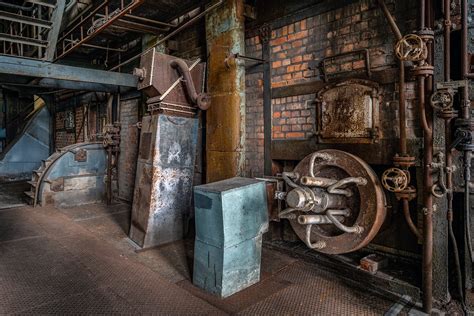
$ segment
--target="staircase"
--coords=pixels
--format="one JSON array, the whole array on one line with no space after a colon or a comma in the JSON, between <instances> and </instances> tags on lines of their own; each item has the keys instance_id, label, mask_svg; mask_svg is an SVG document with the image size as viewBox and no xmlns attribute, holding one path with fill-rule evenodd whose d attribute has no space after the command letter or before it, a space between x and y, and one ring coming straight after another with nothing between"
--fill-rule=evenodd
<instances>
[{"instance_id":1,"label":"staircase","mask_svg":"<svg viewBox=\"0 0 474 316\"><path fill-rule=\"evenodd\" d=\"M27 181L28 184L30 184L30 191L26 191L24 192L28 199L28 203L31 205L36 206L37 200L38 189L41 184L44 174L48 171L50 166L60 157L61 157L64 152L63 150L58 150L45 160L42 160L42 164L38 169L33 171L31 181ZM48 180L45 180L46 184Z\"/></svg>"},{"instance_id":2,"label":"staircase","mask_svg":"<svg viewBox=\"0 0 474 316\"><path fill-rule=\"evenodd\" d=\"M0 2L0 21L4 26L4 31L0 32L0 40L6 43L0 47L0 53L7 55L52 61L54 57L57 42L65 9L66 0L57 0L55 1L27 1L28 3L24 5L13 4L3 1Z\"/></svg>"}]
</instances>

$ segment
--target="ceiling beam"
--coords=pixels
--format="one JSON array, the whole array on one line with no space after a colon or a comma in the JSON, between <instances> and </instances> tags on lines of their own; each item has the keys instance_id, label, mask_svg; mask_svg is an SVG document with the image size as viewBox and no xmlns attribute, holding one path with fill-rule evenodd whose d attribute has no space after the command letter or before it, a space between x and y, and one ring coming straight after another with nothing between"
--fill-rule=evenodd
<instances>
[{"instance_id":1,"label":"ceiling beam","mask_svg":"<svg viewBox=\"0 0 474 316\"><path fill-rule=\"evenodd\" d=\"M53 61L56 50L56 47L61 26L62 26L62 21L64 13L66 0L58 0L51 19L52 24L52 28L48 34L48 46L45 53L45 61Z\"/></svg>"},{"instance_id":2,"label":"ceiling beam","mask_svg":"<svg viewBox=\"0 0 474 316\"><path fill-rule=\"evenodd\" d=\"M48 62L21 58L8 56L0 56L0 74L6 74L20 76L43 78L47 78L77 82L91 83L118 86L137 88L137 78L131 74L92 69L57 64Z\"/></svg>"}]
</instances>

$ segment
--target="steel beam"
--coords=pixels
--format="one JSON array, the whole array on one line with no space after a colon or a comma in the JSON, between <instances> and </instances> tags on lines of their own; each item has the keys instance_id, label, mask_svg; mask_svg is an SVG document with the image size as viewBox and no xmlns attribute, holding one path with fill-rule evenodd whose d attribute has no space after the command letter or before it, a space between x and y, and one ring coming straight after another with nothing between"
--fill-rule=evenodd
<instances>
[{"instance_id":1,"label":"steel beam","mask_svg":"<svg viewBox=\"0 0 474 316\"><path fill-rule=\"evenodd\" d=\"M43 20L20 15L4 11L0 11L0 20L5 20L20 23L46 28L50 29L52 25L51 21L47 21Z\"/></svg>"},{"instance_id":2,"label":"steel beam","mask_svg":"<svg viewBox=\"0 0 474 316\"><path fill-rule=\"evenodd\" d=\"M25 2L36 4L42 6L51 7L49 8L54 8L55 6L54 4L43 1L37 0L26 0Z\"/></svg>"},{"instance_id":3,"label":"steel beam","mask_svg":"<svg viewBox=\"0 0 474 316\"><path fill-rule=\"evenodd\" d=\"M47 41L30 38L26 37L18 36L2 33L0 33L0 41L4 41L21 44L34 46L41 47L46 47L47 45Z\"/></svg>"},{"instance_id":4,"label":"steel beam","mask_svg":"<svg viewBox=\"0 0 474 316\"><path fill-rule=\"evenodd\" d=\"M0 56L0 74L6 74L20 76L47 78L77 82L91 83L118 86L131 87L135 88L137 85L137 78L130 74L83 68L57 64L41 61L27 59L7 56Z\"/></svg>"},{"instance_id":5,"label":"steel beam","mask_svg":"<svg viewBox=\"0 0 474 316\"><path fill-rule=\"evenodd\" d=\"M88 91L104 92L117 93L119 87L111 85L94 83L78 82L48 78L42 78L38 84L38 86L45 88L62 89Z\"/></svg>"},{"instance_id":6,"label":"steel beam","mask_svg":"<svg viewBox=\"0 0 474 316\"><path fill-rule=\"evenodd\" d=\"M52 23L52 27L48 34L48 46L45 53L45 60L50 61L54 60L54 56L56 49L56 47L64 13L66 0L57 0L57 4L52 15L51 21Z\"/></svg>"}]
</instances>

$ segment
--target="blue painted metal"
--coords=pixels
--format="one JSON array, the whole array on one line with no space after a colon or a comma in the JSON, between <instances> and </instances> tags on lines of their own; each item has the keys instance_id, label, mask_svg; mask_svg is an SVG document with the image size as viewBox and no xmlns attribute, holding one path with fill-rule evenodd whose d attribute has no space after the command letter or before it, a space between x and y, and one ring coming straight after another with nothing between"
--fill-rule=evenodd
<instances>
[{"instance_id":1,"label":"blue painted metal","mask_svg":"<svg viewBox=\"0 0 474 316\"><path fill-rule=\"evenodd\" d=\"M4 128L0 128L0 139L5 139L6 137L6 129Z\"/></svg>"},{"instance_id":2,"label":"blue painted metal","mask_svg":"<svg viewBox=\"0 0 474 316\"><path fill-rule=\"evenodd\" d=\"M24 129L5 149L0 155L0 181L13 181L22 180L30 178L32 171L41 166L41 161L49 156L50 150L50 125L51 117L47 108L43 107L34 114L26 125Z\"/></svg>"},{"instance_id":3,"label":"blue painted metal","mask_svg":"<svg viewBox=\"0 0 474 316\"><path fill-rule=\"evenodd\" d=\"M139 150L130 234L130 238L141 247L146 248L182 239L186 221L189 217L191 206L192 189L198 130L198 118L180 117L161 114L143 117Z\"/></svg>"},{"instance_id":4,"label":"blue painted metal","mask_svg":"<svg viewBox=\"0 0 474 316\"><path fill-rule=\"evenodd\" d=\"M38 186L38 200L42 205L53 204L59 207L66 207L100 202L104 200L105 196L105 178L107 162L107 154L102 143L95 142L93 143L81 143L68 146L55 153L43 162L43 166L37 171L33 177L33 186ZM83 158L78 159L79 155Z\"/></svg>"},{"instance_id":5,"label":"blue painted metal","mask_svg":"<svg viewBox=\"0 0 474 316\"><path fill-rule=\"evenodd\" d=\"M0 74L5 74L17 76L38 77L79 82L120 86L129 87L137 87L138 78L130 74L76 67L35 60L21 58L8 56L0 56Z\"/></svg>"},{"instance_id":6,"label":"blue painted metal","mask_svg":"<svg viewBox=\"0 0 474 316\"><path fill-rule=\"evenodd\" d=\"M197 286L221 297L227 297L259 281L260 275L262 236L268 229L268 217L266 191L265 183L254 179L236 177L222 181L194 187L196 234L194 260L193 283Z\"/></svg>"}]
</instances>

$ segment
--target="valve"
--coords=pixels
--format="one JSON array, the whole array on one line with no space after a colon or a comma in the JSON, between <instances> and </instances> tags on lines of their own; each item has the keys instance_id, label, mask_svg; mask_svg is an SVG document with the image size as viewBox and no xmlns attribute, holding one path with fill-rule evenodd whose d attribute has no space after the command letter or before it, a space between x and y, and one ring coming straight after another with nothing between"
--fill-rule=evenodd
<instances>
[{"instance_id":1,"label":"valve","mask_svg":"<svg viewBox=\"0 0 474 316\"><path fill-rule=\"evenodd\" d=\"M453 104L453 94L447 89L442 89L432 94L430 101L431 106L436 109L441 110L446 110L452 108Z\"/></svg>"},{"instance_id":2,"label":"valve","mask_svg":"<svg viewBox=\"0 0 474 316\"><path fill-rule=\"evenodd\" d=\"M398 59L402 61L424 61L427 57L427 48L425 43L421 37L415 34L408 34L398 41L395 46L395 53Z\"/></svg>"},{"instance_id":3,"label":"valve","mask_svg":"<svg viewBox=\"0 0 474 316\"><path fill-rule=\"evenodd\" d=\"M394 192L400 192L407 188L410 181L408 172L402 170L397 168L390 168L385 171L382 176L382 184L387 191Z\"/></svg>"}]
</instances>

